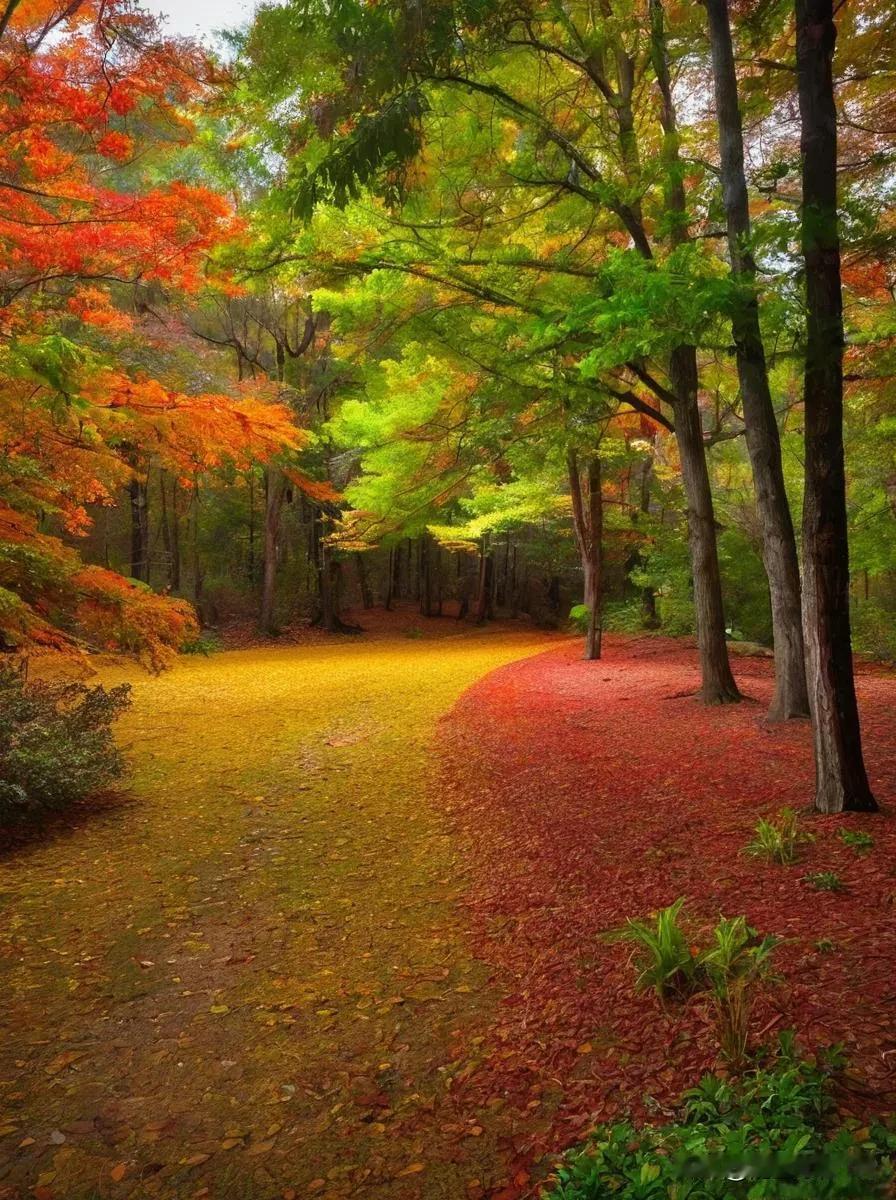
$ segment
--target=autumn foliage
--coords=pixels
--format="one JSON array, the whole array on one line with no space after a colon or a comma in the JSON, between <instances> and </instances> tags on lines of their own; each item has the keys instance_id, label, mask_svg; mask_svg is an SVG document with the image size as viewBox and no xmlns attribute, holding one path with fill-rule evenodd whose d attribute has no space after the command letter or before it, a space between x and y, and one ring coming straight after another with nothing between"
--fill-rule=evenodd
<instances>
[{"instance_id":1,"label":"autumn foliage","mask_svg":"<svg viewBox=\"0 0 896 1200\"><path fill-rule=\"evenodd\" d=\"M157 668L196 628L190 605L161 597L107 569L83 566L71 544L91 526L90 507L114 505L129 481L144 479L150 463L160 464L190 489L201 472L227 466L241 469L303 444L289 412L262 389L211 394L181 388L151 374L153 349L140 318L153 305L209 286L209 254L240 231L227 199L208 188L177 180L174 156L191 137L190 107L201 97L209 66L197 47L162 38L155 21L124 0L60 7L27 1L15 8L0 45L0 240L3 250L0 291L0 639L7 646L58 647L78 639L93 647L127 649Z\"/></svg>"}]
</instances>

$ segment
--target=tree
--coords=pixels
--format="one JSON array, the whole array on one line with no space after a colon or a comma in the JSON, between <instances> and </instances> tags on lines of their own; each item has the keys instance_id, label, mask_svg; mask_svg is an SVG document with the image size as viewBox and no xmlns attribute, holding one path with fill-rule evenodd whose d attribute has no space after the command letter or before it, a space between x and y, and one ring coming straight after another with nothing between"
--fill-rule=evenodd
<instances>
[{"instance_id":1,"label":"tree","mask_svg":"<svg viewBox=\"0 0 896 1200\"><path fill-rule=\"evenodd\" d=\"M575 248L554 262L508 250L491 257L477 235L474 253L454 262L397 262L394 253L381 256L377 267L421 273L482 300L539 313L570 352L586 359L589 338L598 343L600 272L593 267L592 236L643 259L647 268L679 281L689 221L668 68L662 6L639 6L641 22L622 24L612 6L576 10L574 16L495 3L476 14L434 12L409 34L397 5L342 13L342 22L311 2L293 27L280 11L264 13L246 43L257 95L263 86L271 103L296 87L293 71L283 72L283 57L266 54L264 32L289 39L296 51L291 60L309 64L303 92L326 95L301 114L310 166L300 162L285 182L295 211L307 213L328 200L343 206L363 187L380 185L388 202L413 197L415 164L433 153L461 99L465 108L477 100L490 107L504 145L494 146L485 168L491 183L469 189L455 215L440 219L446 230L484 232L465 218L468 202L480 211L489 205L479 198L499 195L520 212L520 221L567 201L579 211L567 245ZM602 368L638 403L643 387L653 392L653 404L673 404L687 494L704 699L714 704L739 698L728 662L715 525L698 400L697 347L666 326L667 339L657 338L655 370L643 350L644 318L629 330L632 353ZM564 283L593 277L597 283L579 305L533 306L531 285L555 270ZM377 70L362 73L371 84L341 88L333 79L358 79L357 61L377 55ZM644 83L651 68L661 97L658 106L646 100ZM496 287L489 269L503 263L517 273L503 272ZM313 41L318 51L312 63L304 51ZM662 383L663 363L672 365L668 384ZM585 246L585 265L576 263L576 249ZM643 162L660 159L661 175ZM507 147L507 129L514 129L517 139ZM463 46L457 42L456 29L464 28Z\"/></svg>"},{"instance_id":2,"label":"tree","mask_svg":"<svg viewBox=\"0 0 896 1200\"><path fill-rule=\"evenodd\" d=\"M812 712L816 773L816 806L821 812L874 811L877 806L869 786L864 763L853 673L849 604L849 570L843 435L843 325L837 197L837 117L832 75L836 31L831 0L796 0L797 76L801 124L802 185L801 237L805 268L807 328L804 392L805 418L805 485L803 523L804 610L810 707Z\"/></svg>"},{"instance_id":3,"label":"tree","mask_svg":"<svg viewBox=\"0 0 896 1200\"><path fill-rule=\"evenodd\" d=\"M149 520L146 489L151 467L159 465L191 487L201 471L245 467L304 441L285 410L256 391L212 392L173 386L146 370L159 357L146 327L158 303L205 287L209 253L237 231L227 199L205 186L155 182L165 156L175 154L192 129L186 110L202 89L207 64L197 48L160 39L156 23L125 0L94 6L49 7L27 1L7 11L0 51L3 70L0 88L0 235L4 251L0 285L2 354L0 358L0 440L4 450L0 489L0 634L6 647L72 644L72 640L129 649L156 668L196 630L194 613L184 602L154 595L147 587ZM84 566L63 539L83 536L91 526L90 507L111 506L125 489L133 516L130 570L137 582L100 567ZM66 21L65 37L49 36Z\"/></svg>"},{"instance_id":4,"label":"tree","mask_svg":"<svg viewBox=\"0 0 896 1200\"><path fill-rule=\"evenodd\" d=\"M774 720L808 715L798 558L793 524L785 484L778 427L771 396L756 290L756 266L750 244L751 227L744 157L742 125L727 0L704 0L708 14L724 202L731 273L739 289L733 303L732 324L749 452L762 531L763 557L770 588L775 659L775 689L768 716Z\"/></svg>"}]
</instances>

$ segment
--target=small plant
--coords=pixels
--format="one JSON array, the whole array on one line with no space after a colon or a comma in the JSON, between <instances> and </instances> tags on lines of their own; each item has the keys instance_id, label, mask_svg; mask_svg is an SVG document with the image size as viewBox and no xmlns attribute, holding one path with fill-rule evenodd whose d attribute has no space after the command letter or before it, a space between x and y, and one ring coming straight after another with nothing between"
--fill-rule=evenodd
<instances>
[{"instance_id":1,"label":"small plant","mask_svg":"<svg viewBox=\"0 0 896 1200\"><path fill-rule=\"evenodd\" d=\"M123 757L112 736L112 723L128 705L130 688L125 684L111 689L74 682L27 682L19 672L0 668L0 821L14 821L65 808L123 775Z\"/></svg>"},{"instance_id":2,"label":"small plant","mask_svg":"<svg viewBox=\"0 0 896 1200\"><path fill-rule=\"evenodd\" d=\"M838 874L832 871L820 871L806 874L803 879L818 891L837 892L841 892L845 890L845 885Z\"/></svg>"},{"instance_id":3,"label":"small plant","mask_svg":"<svg viewBox=\"0 0 896 1200\"><path fill-rule=\"evenodd\" d=\"M747 853L757 857L766 857L785 866L796 862L800 846L812 840L811 835L799 829L797 815L793 809L783 807L775 820L770 821L762 818L758 821L755 831L755 836L745 849Z\"/></svg>"},{"instance_id":4,"label":"small plant","mask_svg":"<svg viewBox=\"0 0 896 1200\"><path fill-rule=\"evenodd\" d=\"M204 633L182 645L180 653L187 655L198 655L207 657L214 653L219 652L223 647L221 640L216 634Z\"/></svg>"},{"instance_id":5,"label":"small plant","mask_svg":"<svg viewBox=\"0 0 896 1200\"><path fill-rule=\"evenodd\" d=\"M673 904L657 913L653 924L643 920L629 919L624 927L606 935L608 940L634 943L633 960L638 971L635 987L639 991L653 989L662 1002L670 998L683 998L693 991L697 982L697 955L680 920L685 903L684 898L679 898Z\"/></svg>"},{"instance_id":6,"label":"small plant","mask_svg":"<svg viewBox=\"0 0 896 1200\"><path fill-rule=\"evenodd\" d=\"M839 835L842 842L848 847L852 848L858 853L863 853L871 849L874 845L874 839L872 835L864 831L855 830L841 829Z\"/></svg>"},{"instance_id":7,"label":"small plant","mask_svg":"<svg viewBox=\"0 0 896 1200\"><path fill-rule=\"evenodd\" d=\"M771 976L770 958L780 939L770 936L760 937L743 916L720 919L711 932L709 944L701 949L683 921L684 899L680 898L653 916L653 922L629 919L624 927L605 936L610 940L634 943L633 961L638 972L634 988L639 991L653 989L662 1003L672 1000L684 1000L696 993L710 993L715 1008L720 1049L724 1058L733 1066L741 1066L746 1056L750 1015L757 984Z\"/></svg>"},{"instance_id":8,"label":"small plant","mask_svg":"<svg viewBox=\"0 0 896 1200\"><path fill-rule=\"evenodd\" d=\"M721 918L713 931L713 944L699 956L698 971L704 975L712 995L716 1011L719 1042L723 1057L733 1066L740 1067L746 1059L750 1017L756 985L771 975L771 955L780 940L770 935L760 938L756 931L747 924L744 916L733 918Z\"/></svg>"},{"instance_id":9,"label":"small plant","mask_svg":"<svg viewBox=\"0 0 896 1200\"><path fill-rule=\"evenodd\" d=\"M590 607L585 604L577 604L572 606L569 613L569 620L572 627L575 632L582 635L587 635L590 621Z\"/></svg>"},{"instance_id":10,"label":"small plant","mask_svg":"<svg viewBox=\"0 0 896 1200\"><path fill-rule=\"evenodd\" d=\"M827 955L833 953L836 949L836 945L831 939L825 938L820 938L814 944L815 948L818 953Z\"/></svg>"}]
</instances>

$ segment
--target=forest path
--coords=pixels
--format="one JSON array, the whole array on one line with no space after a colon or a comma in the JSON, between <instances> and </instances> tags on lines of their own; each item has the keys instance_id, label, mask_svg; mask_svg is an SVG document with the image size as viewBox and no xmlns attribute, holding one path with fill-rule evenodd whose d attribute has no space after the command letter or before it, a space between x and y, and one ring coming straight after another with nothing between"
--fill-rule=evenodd
<instances>
[{"instance_id":1,"label":"forest path","mask_svg":"<svg viewBox=\"0 0 896 1200\"><path fill-rule=\"evenodd\" d=\"M0 1199L75 1200L123 1196L264 1200L282 1196L475 1197L502 1180L502 1156L489 1117L455 1111L450 1090L489 1024L497 1000L484 967L472 955L458 898L464 872L442 816L427 801L429 747L438 718L479 676L552 645L544 634L471 631L431 640L392 639L233 652L184 661L160 679L133 675L134 707L122 723L122 737L133 746L134 800L0 861L3 983L0 1058Z\"/></svg>"}]
</instances>

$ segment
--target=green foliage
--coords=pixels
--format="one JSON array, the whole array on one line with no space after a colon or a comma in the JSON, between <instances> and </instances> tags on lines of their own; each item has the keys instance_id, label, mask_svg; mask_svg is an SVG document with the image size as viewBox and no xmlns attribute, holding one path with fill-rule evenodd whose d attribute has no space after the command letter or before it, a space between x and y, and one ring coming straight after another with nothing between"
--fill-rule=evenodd
<instances>
[{"instance_id":1,"label":"green foliage","mask_svg":"<svg viewBox=\"0 0 896 1200\"><path fill-rule=\"evenodd\" d=\"M874 845L874 840L873 836L865 831L841 829L839 835L842 842L847 846L853 849L858 853L863 853L871 849Z\"/></svg>"},{"instance_id":2,"label":"green foliage","mask_svg":"<svg viewBox=\"0 0 896 1200\"><path fill-rule=\"evenodd\" d=\"M645 612L640 600L607 602L604 606L602 616L604 629L609 632L630 633L641 632L645 627Z\"/></svg>"},{"instance_id":3,"label":"green foliage","mask_svg":"<svg viewBox=\"0 0 896 1200\"><path fill-rule=\"evenodd\" d=\"M775 820L760 819L757 824L754 838L745 849L747 853L756 857L765 857L784 865L792 865L797 859L800 846L812 840L811 835L799 829L797 815L793 809L783 807Z\"/></svg>"},{"instance_id":4,"label":"green foliage","mask_svg":"<svg viewBox=\"0 0 896 1200\"><path fill-rule=\"evenodd\" d=\"M590 622L591 611L589 606L585 604L577 604L572 606L569 613L570 624L575 632L582 635L587 634Z\"/></svg>"},{"instance_id":5,"label":"green foliage","mask_svg":"<svg viewBox=\"0 0 896 1200\"><path fill-rule=\"evenodd\" d=\"M853 604L851 612L851 620L854 648L878 661L890 664L896 663L896 612L873 600L866 600Z\"/></svg>"},{"instance_id":6,"label":"green foliage","mask_svg":"<svg viewBox=\"0 0 896 1200\"><path fill-rule=\"evenodd\" d=\"M846 890L845 885L840 877L836 872L826 870L808 873L802 878L818 891L839 892Z\"/></svg>"},{"instance_id":7,"label":"green foliage","mask_svg":"<svg viewBox=\"0 0 896 1200\"><path fill-rule=\"evenodd\" d=\"M179 652L186 655L199 655L206 657L223 649L222 641L217 635L209 633L203 633L184 644Z\"/></svg>"},{"instance_id":8,"label":"green foliage","mask_svg":"<svg viewBox=\"0 0 896 1200\"><path fill-rule=\"evenodd\" d=\"M733 918L721 918L713 931L713 944L699 956L699 969L705 977L712 992L716 1008L720 1047L726 1060L733 1065L740 1065L746 1058L750 1013L756 985L769 977L772 953L780 940L770 935L760 938L755 929L748 926L743 915Z\"/></svg>"},{"instance_id":9,"label":"green foliage","mask_svg":"<svg viewBox=\"0 0 896 1200\"><path fill-rule=\"evenodd\" d=\"M629 918L625 926L606 935L608 940L632 943L634 947L633 959L638 973L635 986L638 991L653 989L660 999L685 997L695 989L698 981L698 954L691 944L681 918L685 903L684 898L679 898L671 905L655 914L653 923L638 919Z\"/></svg>"},{"instance_id":10,"label":"green foliage","mask_svg":"<svg viewBox=\"0 0 896 1200\"><path fill-rule=\"evenodd\" d=\"M709 1075L685 1095L676 1121L637 1128L628 1123L600 1126L583 1146L570 1152L552 1177L544 1194L547 1200L773 1200L868 1200L886 1195L894 1177L890 1158L896 1147L896 1135L881 1126L860 1130L836 1125L829 1078L841 1065L835 1053L819 1061L797 1058L790 1036L783 1036L777 1055L769 1062L732 1081Z\"/></svg>"},{"instance_id":11,"label":"green foliage","mask_svg":"<svg viewBox=\"0 0 896 1200\"><path fill-rule=\"evenodd\" d=\"M129 705L129 685L107 688L74 682L28 683L19 672L7 668L0 670L0 821L10 821L31 817L47 811L63 809L123 775L124 759L112 736L112 723Z\"/></svg>"}]
</instances>

